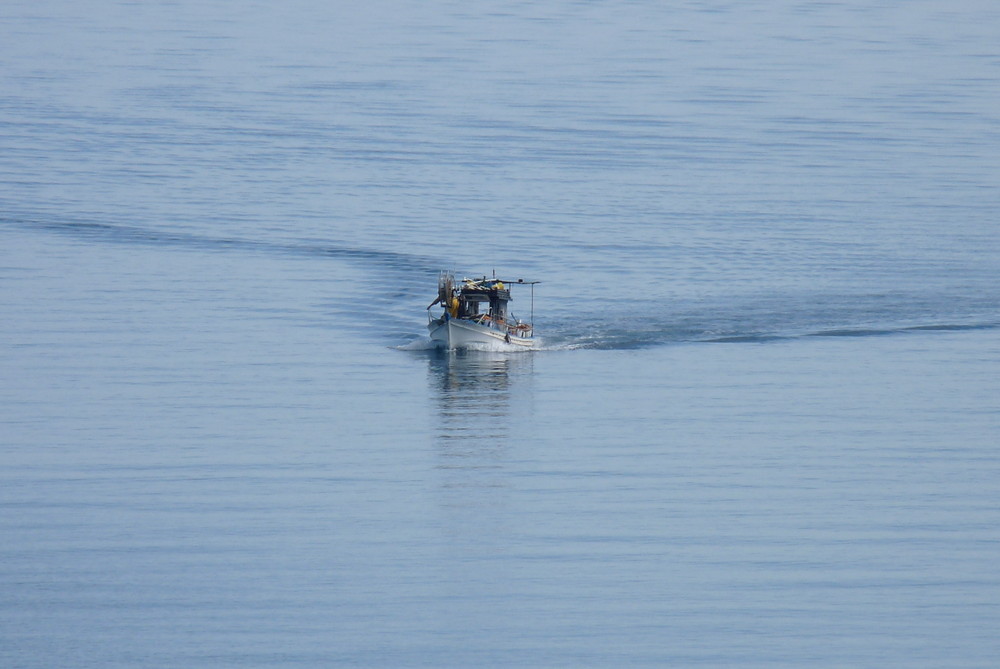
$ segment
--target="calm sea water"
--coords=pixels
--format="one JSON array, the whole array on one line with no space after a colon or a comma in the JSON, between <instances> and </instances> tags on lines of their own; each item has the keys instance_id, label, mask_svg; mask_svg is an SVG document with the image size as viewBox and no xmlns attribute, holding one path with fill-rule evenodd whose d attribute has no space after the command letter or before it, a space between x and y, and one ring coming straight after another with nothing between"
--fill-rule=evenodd
<instances>
[{"instance_id":1,"label":"calm sea water","mask_svg":"<svg viewBox=\"0 0 1000 669\"><path fill-rule=\"evenodd\" d=\"M406 2L11 2L0 11L0 661L6 667L995 666L1000 648L1000 233L1000 9L992 2ZM440 269L539 280L533 307L542 351L444 353L427 348L425 314ZM531 296L515 289L514 311L526 316Z\"/></svg>"}]
</instances>

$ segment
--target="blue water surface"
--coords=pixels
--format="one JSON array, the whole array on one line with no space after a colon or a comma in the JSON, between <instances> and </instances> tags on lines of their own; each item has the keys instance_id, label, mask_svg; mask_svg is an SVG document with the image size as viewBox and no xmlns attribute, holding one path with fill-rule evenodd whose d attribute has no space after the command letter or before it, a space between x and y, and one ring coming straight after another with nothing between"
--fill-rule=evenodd
<instances>
[{"instance_id":1,"label":"blue water surface","mask_svg":"<svg viewBox=\"0 0 1000 669\"><path fill-rule=\"evenodd\" d=\"M11 0L0 14L0 661L8 667L664 667L993 667L1000 652L1000 294L1000 9L988 2L483 2L76 2ZM426 339L426 313L440 270L536 280L533 314L541 346L533 353L435 351ZM531 313L531 292L516 285L512 307L520 317Z\"/></svg>"}]
</instances>

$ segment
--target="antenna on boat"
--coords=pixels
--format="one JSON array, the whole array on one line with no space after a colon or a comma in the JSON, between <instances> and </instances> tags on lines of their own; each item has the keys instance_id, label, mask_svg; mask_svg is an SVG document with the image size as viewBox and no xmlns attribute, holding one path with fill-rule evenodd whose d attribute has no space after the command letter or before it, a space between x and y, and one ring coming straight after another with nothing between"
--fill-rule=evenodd
<instances>
[{"instance_id":1,"label":"antenna on boat","mask_svg":"<svg viewBox=\"0 0 1000 669\"><path fill-rule=\"evenodd\" d=\"M533 311L534 305L534 285L541 282L537 281L524 282L524 279L518 279L517 282L519 284L525 284L530 285L531 304L530 311L530 320L529 322L533 329L534 323Z\"/></svg>"}]
</instances>

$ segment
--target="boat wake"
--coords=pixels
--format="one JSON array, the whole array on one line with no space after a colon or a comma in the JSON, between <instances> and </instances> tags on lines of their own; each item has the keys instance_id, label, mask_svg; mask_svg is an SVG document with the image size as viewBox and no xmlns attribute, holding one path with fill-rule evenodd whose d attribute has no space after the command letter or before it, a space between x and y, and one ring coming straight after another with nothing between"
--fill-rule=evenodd
<instances>
[{"instance_id":1,"label":"boat wake","mask_svg":"<svg viewBox=\"0 0 1000 669\"><path fill-rule=\"evenodd\" d=\"M959 286L939 290L830 295L808 292L764 297L716 298L709 303L681 297L646 295L643 304L657 306L654 313L639 313L633 304L593 288L574 296L562 286L547 283L542 286L535 325L544 338L536 337L534 350L551 351L593 350L627 350L688 343L763 343L815 338L858 338L934 332L956 332L1000 329L1000 299L989 291ZM353 295L342 312L349 327L363 333L380 335L391 348L407 351L432 350L437 345L426 336L406 341L422 328L419 323L426 304L423 288L442 264L439 259L388 250L354 247L334 239L262 239L203 235L174 228L162 230L124 222L56 221L27 216L0 218L0 223L94 243L151 246L193 251L309 258L359 266L379 276L363 301L367 309L354 308L359 299ZM479 343L470 348L492 352L523 352L523 348L499 342ZM330 285L331 303L341 298L339 286ZM573 310L559 306L568 302Z\"/></svg>"},{"instance_id":2,"label":"boat wake","mask_svg":"<svg viewBox=\"0 0 1000 669\"><path fill-rule=\"evenodd\" d=\"M327 240L314 239L290 240L265 240L237 237L219 237L174 230L162 230L123 223L111 223L87 221L52 221L21 218L17 219L0 219L4 223L93 242L116 244L153 246L204 251L258 253L277 255L338 259L398 271L432 274L437 271L437 261L413 254L341 245Z\"/></svg>"},{"instance_id":3,"label":"boat wake","mask_svg":"<svg viewBox=\"0 0 1000 669\"><path fill-rule=\"evenodd\" d=\"M657 318L622 315L612 318L563 318L551 312L537 322L538 330L544 333L544 340L537 336L534 351L631 350L685 344L761 344L821 338L858 338L913 335L923 333L943 333L1000 329L1000 314L984 305L964 313L946 313L948 305L942 304L939 310L928 309L925 303L909 310L905 304L878 304L882 319L871 318L876 305L859 303L852 308L844 305L850 299L845 297L838 307L823 311L803 308L800 312L792 309L771 310L759 305L740 309L735 305L718 305L712 310L679 310L675 315L665 314ZM400 350L421 351L435 348L435 342L425 336L393 348ZM523 349L499 343L482 345L482 351L503 352Z\"/></svg>"},{"instance_id":4,"label":"boat wake","mask_svg":"<svg viewBox=\"0 0 1000 669\"><path fill-rule=\"evenodd\" d=\"M711 329L667 328L658 333L624 329L620 331L588 334L549 332L549 343L539 350L557 351L580 350L624 350L648 348L676 344L729 344L782 342L816 338L858 338L891 336L935 332L957 332L1000 329L1000 320L986 320L981 322L896 325L887 325L883 327L859 326L825 327L792 331L776 329L772 331L720 332Z\"/></svg>"}]
</instances>

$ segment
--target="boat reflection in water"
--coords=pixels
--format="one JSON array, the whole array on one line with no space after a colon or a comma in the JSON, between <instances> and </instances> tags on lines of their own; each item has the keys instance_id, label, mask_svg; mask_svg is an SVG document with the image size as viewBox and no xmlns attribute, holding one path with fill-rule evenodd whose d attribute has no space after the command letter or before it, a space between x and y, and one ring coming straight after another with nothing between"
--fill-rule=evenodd
<instances>
[{"instance_id":1,"label":"boat reflection in water","mask_svg":"<svg viewBox=\"0 0 1000 669\"><path fill-rule=\"evenodd\" d=\"M436 492L442 530L454 548L476 558L491 559L507 550L516 538L511 535L512 493L512 466L524 457L521 452L526 440L518 438L524 426L532 424L526 417L532 410L533 355L522 353L509 354L471 350L439 350L428 351L428 376L430 392L437 407L433 456L439 481Z\"/></svg>"},{"instance_id":2,"label":"boat reflection in water","mask_svg":"<svg viewBox=\"0 0 1000 669\"><path fill-rule=\"evenodd\" d=\"M512 406L516 406L518 411L531 403L527 395L529 388L534 355L461 349L457 350L438 350L428 351L429 379L438 404L438 429L441 440L466 441L479 447L487 445L491 448L501 447L509 436Z\"/></svg>"}]
</instances>

